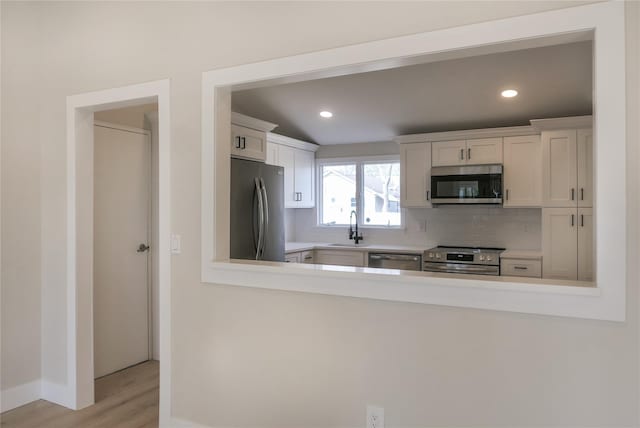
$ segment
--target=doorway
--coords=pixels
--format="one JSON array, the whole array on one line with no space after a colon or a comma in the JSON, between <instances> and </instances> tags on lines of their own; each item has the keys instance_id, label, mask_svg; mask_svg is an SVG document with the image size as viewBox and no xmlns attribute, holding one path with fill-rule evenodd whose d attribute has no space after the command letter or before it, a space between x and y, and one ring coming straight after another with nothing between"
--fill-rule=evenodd
<instances>
[{"instance_id":1,"label":"doorway","mask_svg":"<svg viewBox=\"0 0 640 428\"><path fill-rule=\"evenodd\" d=\"M157 232L157 183L154 159L157 152L157 135L153 135L153 128L157 129L157 103L96 112L94 116L94 234L93 249L94 377L98 379L141 363L159 358L157 347L159 326L153 321L158 319L157 258Z\"/></svg>"}]
</instances>

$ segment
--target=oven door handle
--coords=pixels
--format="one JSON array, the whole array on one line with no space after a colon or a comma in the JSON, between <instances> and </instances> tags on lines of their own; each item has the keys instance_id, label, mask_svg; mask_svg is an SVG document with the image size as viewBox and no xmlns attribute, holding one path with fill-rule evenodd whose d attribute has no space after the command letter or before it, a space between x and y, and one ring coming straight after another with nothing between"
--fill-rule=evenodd
<instances>
[{"instance_id":1,"label":"oven door handle","mask_svg":"<svg viewBox=\"0 0 640 428\"><path fill-rule=\"evenodd\" d=\"M453 273L472 274L476 273L480 274L499 275L499 267L491 265L475 265L451 263L434 263L426 262L423 267L423 271L441 272L448 273Z\"/></svg>"}]
</instances>

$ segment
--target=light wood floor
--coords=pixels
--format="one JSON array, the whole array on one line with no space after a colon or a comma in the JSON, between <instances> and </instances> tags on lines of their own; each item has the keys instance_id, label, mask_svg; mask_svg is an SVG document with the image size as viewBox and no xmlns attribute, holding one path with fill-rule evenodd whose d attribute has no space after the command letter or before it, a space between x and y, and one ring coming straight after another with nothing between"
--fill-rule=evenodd
<instances>
[{"instance_id":1,"label":"light wood floor","mask_svg":"<svg viewBox=\"0 0 640 428\"><path fill-rule=\"evenodd\" d=\"M39 400L21 407L11 410L0 415L1 426L8 428L35 428L39 427L56 428L75 428L84 427L99 428L149 428L158 426L159 396L159 363L155 361L149 361L96 380L95 385L95 404L79 411L74 411L43 400Z\"/></svg>"}]
</instances>

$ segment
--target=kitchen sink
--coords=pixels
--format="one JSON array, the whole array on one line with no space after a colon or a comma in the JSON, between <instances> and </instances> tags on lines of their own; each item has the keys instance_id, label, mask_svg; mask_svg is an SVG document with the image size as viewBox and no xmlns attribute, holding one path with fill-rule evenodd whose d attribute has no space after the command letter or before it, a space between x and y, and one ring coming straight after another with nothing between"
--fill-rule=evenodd
<instances>
[{"instance_id":1,"label":"kitchen sink","mask_svg":"<svg viewBox=\"0 0 640 428\"><path fill-rule=\"evenodd\" d=\"M365 244L349 244L335 243L331 243L333 244L328 244L328 246L337 247L346 247L351 248L366 247L369 245Z\"/></svg>"}]
</instances>

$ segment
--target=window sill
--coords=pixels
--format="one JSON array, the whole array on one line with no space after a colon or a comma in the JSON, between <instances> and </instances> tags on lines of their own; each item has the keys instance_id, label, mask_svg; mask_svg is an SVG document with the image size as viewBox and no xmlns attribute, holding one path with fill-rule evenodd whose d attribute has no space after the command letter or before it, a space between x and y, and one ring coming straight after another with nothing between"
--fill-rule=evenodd
<instances>
[{"instance_id":1,"label":"window sill","mask_svg":"<svg viewBox=\"0 0 640 428\"><path fill-rule=\"evenodd\" d=\"M607 313L598 313L601 290L592 283L573 281L558 281L510 277L493 277L367 268L241 260L227 260L208 263L203 270L203 282L214 284L227 284L247 287L392 301L431 304L493 310L597 319L620 320Z\"/></svg>"}]
</instances>

